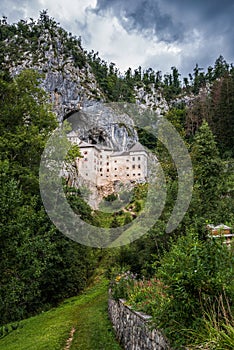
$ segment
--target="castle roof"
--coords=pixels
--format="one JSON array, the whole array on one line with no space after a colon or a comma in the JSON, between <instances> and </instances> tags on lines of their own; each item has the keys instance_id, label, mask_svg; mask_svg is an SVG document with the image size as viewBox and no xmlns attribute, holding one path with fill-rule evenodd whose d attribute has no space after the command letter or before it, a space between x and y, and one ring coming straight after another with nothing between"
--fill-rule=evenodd
<instances>
[{"instance_id":1,"label":"castle roof","mask_svg":"<svg viewBox=\"0 0 234 350\"><path fill-rule=\"evenodd\" d=\"M90 147L95 147L95 145L94 144L90 144L84 141L82 141L79 143L79 147L81 148Z\"/></svg>"},{"instance_id":2,"label":"castle roof","mask_svg":"<svg viewBox=\"0 0 234 350\"><path fill-rule=\"evenodd\" d=\"M129 155L129 151L116 151L118 152L113 152L115 153L111 154L111 157L122 156L124 156Z\"/></svg>"},{"instance_id":3,"label":"castle roof","mask_svg":"<svg viewBox=\"0 0 234 350\"><path fill-rule=\"evenodd\" d=\"M129 152L137 152L142 151L146 152L146 150L138 141L137 143L133 145L134 146L130 148Z\"/></svg>"}]
</instances>

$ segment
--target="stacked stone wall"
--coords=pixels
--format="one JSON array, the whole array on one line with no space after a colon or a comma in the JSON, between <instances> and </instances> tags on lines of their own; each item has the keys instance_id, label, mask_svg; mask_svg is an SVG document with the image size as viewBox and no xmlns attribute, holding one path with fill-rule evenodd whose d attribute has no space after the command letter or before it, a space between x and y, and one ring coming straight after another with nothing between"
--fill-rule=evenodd
<instances>
[{"instance_id":1,"label":"stacked stone wall","mask_svg":"<svg viewBox=\"0 0 234 350\"><path fill-rule=\"evenodd\" d=\"M116 334L118 340L125 350L170 350L169 344L165 338L159 330L153 329L150 326L149 322L151 318L150 316L137 312L133 310L128 306L124 304L124 300L121 299L117 301L110 298L108 304L108 310L109 316Z\"/></svg>"}]
</instances>

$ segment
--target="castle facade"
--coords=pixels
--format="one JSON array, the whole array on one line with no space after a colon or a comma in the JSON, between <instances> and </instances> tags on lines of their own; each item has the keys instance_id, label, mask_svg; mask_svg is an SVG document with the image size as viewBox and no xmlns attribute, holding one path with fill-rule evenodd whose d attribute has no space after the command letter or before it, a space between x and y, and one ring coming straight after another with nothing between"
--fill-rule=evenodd
<instances>
[{"instance_id":1,"label":"castle facade","mask_svg":"<svg viewBox=\"0 0 234 350\"><path fill-rule=\"evenodd\" d=\"M114 151L110 148L103 146L89 143L79 140L78 137L70 135L70 141L79 145L82 158L77 158L76 162L79 174L82 178L91 182L99 186L103 186L114 181L119 181L123 183L131 181L142 183L147 181L147 164L148 154L144 147L138 142L127 151L119 151L121 152Z\"/></svg>"}]
</instances>

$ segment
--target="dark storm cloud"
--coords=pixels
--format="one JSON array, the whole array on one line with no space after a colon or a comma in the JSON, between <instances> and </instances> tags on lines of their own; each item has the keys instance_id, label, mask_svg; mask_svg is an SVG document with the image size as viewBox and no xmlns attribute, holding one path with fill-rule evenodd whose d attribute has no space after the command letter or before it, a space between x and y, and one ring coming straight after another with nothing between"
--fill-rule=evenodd
<instances>
[{"instance_id":1,"label":"dark storm cloud","mask_svg":"<svg viewBox=\"0 0 234 350\"><path fill-rule=\"evenodd\" d=\"M160 4L156 1L150 0L151 1L145 0L98 0L95 12L99 14L102 14L106 12L111 13L118 18L125 29L129 31L135 30L139 31L143 34L152 35L156 35L160 40L169 41L182 40L184 34L183 30L183 26L180 20L176 19L176 20L166 12L162 11Z\"/></svg>"},{"instance_id":2,"label":"dark storm cloud","mask_svg":"<svg viewBox=\"0 0 234 350\"><path fill-rule=\"evenodd\" d=\"M195 29L199 30L212 37L216 35L222 35L228 39L233 39L233 26L234 4L233 0L196 0L198 1L190 0L136 0L98 0L95 11L100 14L108 12L118 17L125 29L130 30L136 30L140 32L144 32L150 35L156 35L158 39L171 42L176 41L182 42Z\"/></svg>"},{"instance_id":3,"label":"dark storm cloud","mask_svg":"<svg viewBox=\"0 0 234 350\"><path fill-rule=\"evenodd\" d=\"M118 17L127 30L153 31L160 40L176 40L174 39L183 40L186 32L195 29L193 28L208 30L212 26L213 33L223 29L220 27L232 29L233 25L234 4L232 0L199 0L195 1L191 0L135 0L98 0L95 11L100 14L108 12Z\"/></svg>"},{"instance_id":4,"label":"dark storm cloud","mask_svg":"<svg viewBox=\"0 0 234 350\"><path fill-rule=\"evenodd\" d=\"M162 0L97 0L97 4L95 10L97 14L111 14L117 17L126 30L131 31L136 31L150 38L177 44L182 48L180 55L181 61L184 71L189 71L185 67L190 67L190 72L196 63L205 68L214 63L215 59L221 54L229 61L234 61L234 28L233 24L234 10L234 0L228 0ZM154 57L148 58L153 61Z\"/></svg>"}]
</instances>

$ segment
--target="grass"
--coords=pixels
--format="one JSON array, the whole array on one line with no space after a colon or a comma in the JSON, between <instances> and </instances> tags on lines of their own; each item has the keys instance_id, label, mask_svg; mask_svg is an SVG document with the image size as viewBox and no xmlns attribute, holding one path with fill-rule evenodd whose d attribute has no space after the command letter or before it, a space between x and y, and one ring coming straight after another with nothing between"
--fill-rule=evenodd
<instances>
[{"instance_id":1,"label":"grass","mask_svg":"<svg viewBox=\"0 0 234 350\"><path fill-rule=\"evenodd\" d=\"M234 326L233 317L231 320L225 319L221 322L217 321L214 316L207 314L203 321L201 326L199 330L194 331L190 331L190 333L194 339L193 343L195 344L188 348L192 350L204 349L205 350L234 350Z\"/></svg>"},{"instance_id":2,"label":"grass","mask_svg":"<svg viewBox=\"0 0 234 350\"><path fill-rule=\"evenodd\" d=\"M112 330L112 326L108 318L107 311L107 281L103 280L88 289L84 293L77 297L68 299L58 307L31 318L21 321L18 328L0 340L0 350L64 350L73 328L74 330L74 337L70 346L70 350L99 350L120 350L121 348L115 339L115 336Z\"/></svg>"}]
</instances>

